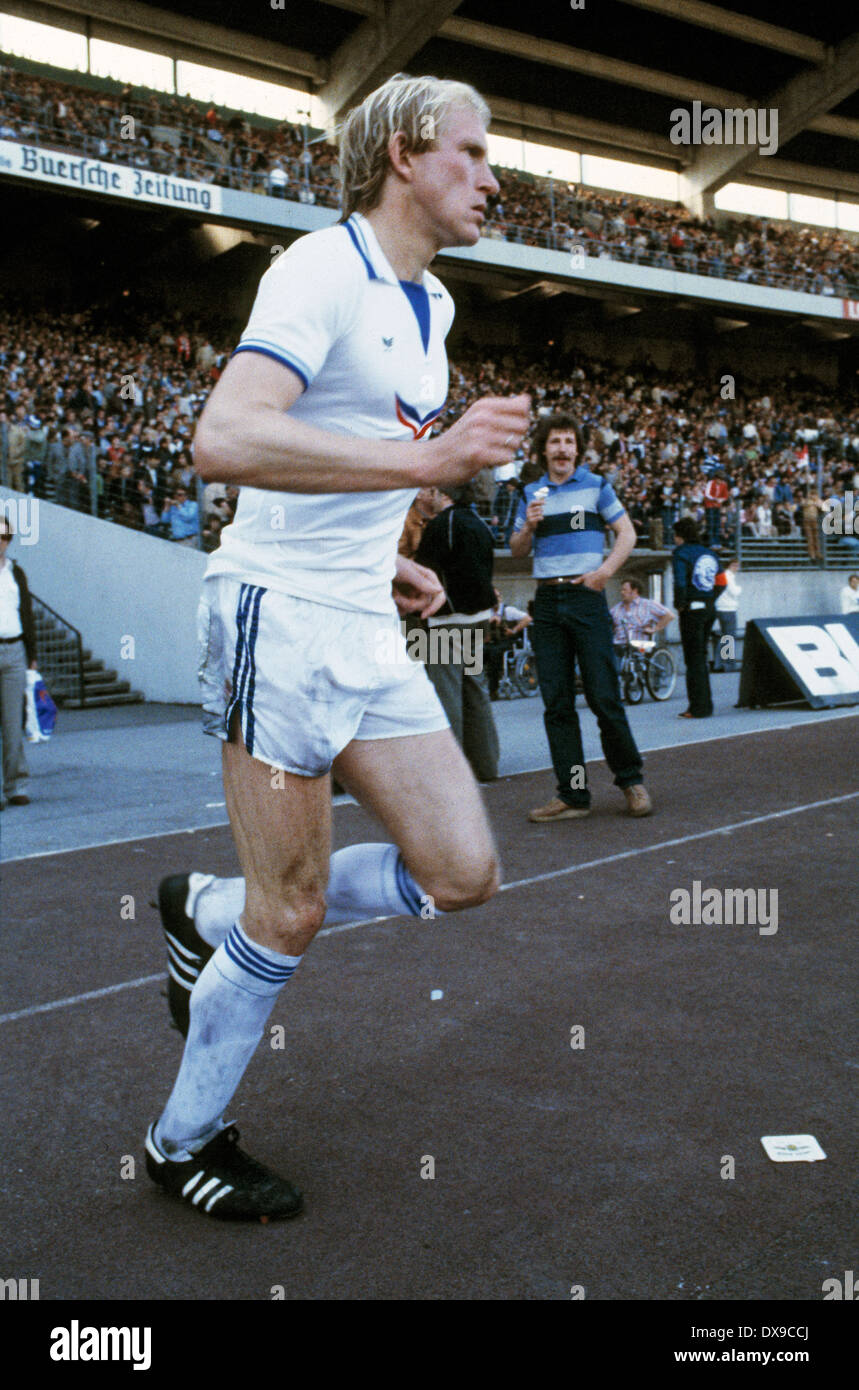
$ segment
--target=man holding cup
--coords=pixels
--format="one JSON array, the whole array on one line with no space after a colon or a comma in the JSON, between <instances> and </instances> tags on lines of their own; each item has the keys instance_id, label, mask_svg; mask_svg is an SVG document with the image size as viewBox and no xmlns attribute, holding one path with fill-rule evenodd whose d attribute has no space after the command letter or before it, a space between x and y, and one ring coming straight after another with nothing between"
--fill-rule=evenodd
<instances>
[{"instance_id":1,"label":"man holding cup","mask_svg":"<svg viewBox=\"0 0 859 1390\"><path fill-rule=\"evenodd\" d=\"M533 632L538 677L545 708L544 720L557 782L557 795L545 805L531 811L528 819L537 823L586 817L591 809L579 719L575 707L575 678L577 662L587 703L597 718L603 750L617 786L623 790L630 816L651 815L651 800L642 783L642 760L632 735L622 701L614 657L612 623L604 593L607 580L622 567L635 545L635 529L609 483L578 462L585 449L579 421L567 413L558 413L542 419L533 442L536 454L545 467L543 476L525 488L510 543L513 557L525 557L534 546L534 576L537 580ZM603 534L607 525L616 535L609 555L603 556Z\"/></svg>"}]
</instances>

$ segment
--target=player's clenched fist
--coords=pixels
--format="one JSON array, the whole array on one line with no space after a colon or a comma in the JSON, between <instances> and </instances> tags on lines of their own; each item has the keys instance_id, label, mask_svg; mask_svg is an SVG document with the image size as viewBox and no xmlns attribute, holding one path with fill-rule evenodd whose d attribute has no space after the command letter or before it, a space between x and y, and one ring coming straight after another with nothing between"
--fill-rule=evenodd
<instances>
[{"instance_id":1,"label":"player's clenched fist","mask_svg":"<svg viewBox=\"0 0 859 1390\"><path fill-rule=\"evenodd\" d=\"M514 397L486 397L473 404L451 428L430 442L426 453L433 452L427 468L427 481L440 487L445 484L458 485L466 482L482 469L508 463L514 458L530 426L530 396L524 394Z\"/></svg>"}]
</instances>

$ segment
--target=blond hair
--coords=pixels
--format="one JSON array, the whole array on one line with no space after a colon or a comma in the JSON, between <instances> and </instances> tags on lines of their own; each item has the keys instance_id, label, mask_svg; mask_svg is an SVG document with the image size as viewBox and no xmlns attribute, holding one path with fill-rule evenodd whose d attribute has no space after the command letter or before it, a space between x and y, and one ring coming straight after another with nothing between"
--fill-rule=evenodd
<instances>
[{"instance_id":1,"label":"blond hair","mask_svg":"<svg viewBox=\"0 0 859 1390\"><path fill-rule=\"evenodd\" d=\"M447 111L454 106L472 106L485 126L489 124L491 114L488 105L476 90L468 84L429 76L415 78L397 73L349 113L338 130L342 214L344 219L354 211L367 212L378 204L386 176L391 167L387 146L394 133L403 132L410 152L422 153L432 148Z\"/></svg>"}]
</instances>

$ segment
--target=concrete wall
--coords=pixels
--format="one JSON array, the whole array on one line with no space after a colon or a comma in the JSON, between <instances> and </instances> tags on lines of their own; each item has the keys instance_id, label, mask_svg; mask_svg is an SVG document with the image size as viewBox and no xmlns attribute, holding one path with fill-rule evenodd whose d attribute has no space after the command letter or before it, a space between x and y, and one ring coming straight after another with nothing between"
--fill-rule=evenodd
<instances>
[{"instance_id":1,"label":"concrete wall","mask_svg":"<svg viewBox=\"0 0 859 1390\"><path fill-rule=\"evenodd\" d=\"M12 558L24 569L33 592L81 632L84 646L153 702L198 703L196 636L196 610L207 557L202 553L45 502L0 488L0 503L18 535L11 547Z\"/></svg>"},{"instance_id":2,"label":"concrete wall","mask_svg":"<svg viewBox=\"0 0 859 1390\"><path fill-rule=\"evenodd\" d=\"M801 617L840 613L840 592L847 582L848 571L803 570L740 571L738 582L742 589L739 612L739 631L751 619L769 617ZM610 606L619 601L622 578L635 576L645 581L646 589L648 576L656 572L663 576L663 602L672 607L672 584L670 560L651 552L636 550L622 573L621 579L612 578L605 592ZM531 561L519 562L503 557L496 557L495 581L506 602L524 609L534 596L536 584L530 577ZM670 624L666 634L669 642L679 642L679 624Z\"/></svg>"}]
</instances>

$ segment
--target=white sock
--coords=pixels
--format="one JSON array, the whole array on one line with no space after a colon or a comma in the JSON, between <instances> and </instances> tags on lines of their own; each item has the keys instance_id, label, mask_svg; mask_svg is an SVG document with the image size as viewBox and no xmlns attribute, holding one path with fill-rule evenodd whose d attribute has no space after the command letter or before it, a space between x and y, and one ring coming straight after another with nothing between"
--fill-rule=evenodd
<instances>
[{"instance_id":1,"label":"white sock","mask_svg":"<svg viewBox=\"0 0 859 1390\"><path fill-rule=\"evenodd\" d=\"M189 1032L175 1086L154 1131L155 1142L169 1158L181 1160L201 1148L224 1127L223 1112L230 1101L259 1042L278 994L302 958L286 956L250 940L237 921L202 971L191 994Z\"/></svg>"},{"instance_id":2,"label":"white sock","mask_svg":"<svg viewBox=\"0 0 859 1390\"><path fill-rule=\"evenodd\" d=\"M373 917L402 914L430 918L440 914L409 873L395 844L367 843L344 848L331 855L328 886L326 892L328 905L324 922L326 926ZM210 945L219 946L244 909L245 883L242 877L225 879L195 873L190 875L186 914L193 918L198 933Z\"/></svg>"}]
</instances>

